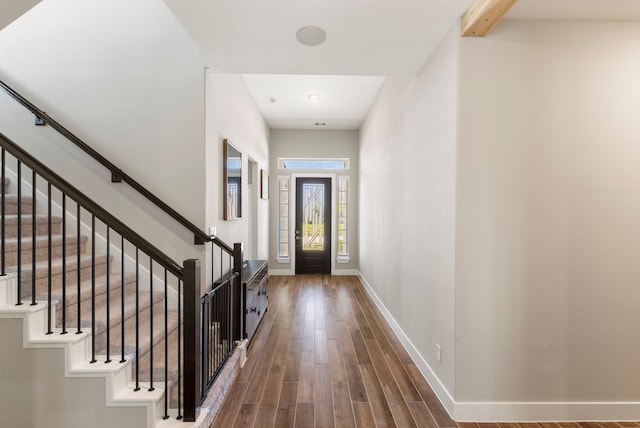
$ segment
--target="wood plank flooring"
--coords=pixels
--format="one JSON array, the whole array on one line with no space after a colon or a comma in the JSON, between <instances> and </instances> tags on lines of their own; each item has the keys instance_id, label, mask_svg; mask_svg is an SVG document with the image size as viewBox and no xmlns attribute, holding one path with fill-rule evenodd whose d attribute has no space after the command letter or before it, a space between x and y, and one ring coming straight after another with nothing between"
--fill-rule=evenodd
<instances>
[{"instance_id":1,"label":"wood plank flooring","mask_svg":"<svg viewBox=\"0 0 640 428\"><path fill-rule=\"evenodd\" d=\"M357 277L305 275L283 277L271 276L269 280L269 308L249 347L247 361L231 388L211 428L288 427L380 428L384 427L465 428L640 428L640 423L534 423L520 424L456 423L449 416L381 314L369 298Z\"/></svg>"}]
</instances>

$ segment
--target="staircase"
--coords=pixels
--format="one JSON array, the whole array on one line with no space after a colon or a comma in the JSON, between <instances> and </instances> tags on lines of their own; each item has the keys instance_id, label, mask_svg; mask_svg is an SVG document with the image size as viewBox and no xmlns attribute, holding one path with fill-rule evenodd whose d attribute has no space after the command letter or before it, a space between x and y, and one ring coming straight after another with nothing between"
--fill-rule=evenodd
<instances>
[{"instance_id":1,"label":"staircase","mask_svg":"<svg viewBox=\"0 0 640 428\"><path fill-rule=\"evenodd\" d=\"M191 259L178 263L6 136L0 132L1 165L0 268L0 338L5 349L0 355L0 426L129 427L206 427L211 422L244 358L246 343L241 321L244 308L241 291L242 244L236 243L231 247L216 237L207 234L111 162L0 80L0 87L18 103L108 170L113 182L128 186L170 218L192 233L195 245L205 245L210 271L201 276L201 260ZM73 378L89 379L95 393L81 394L88 386L70 388ZM9 341L11 337L23 337L19 347ZM24 364L12 360L14 354L26 360ZM92 423L86 408L95 409ZM44 348L43 352L29 352L34 348ZM58 349L53 354L46 349Z\"/></svg>"},{"instance_id":2,"label":"staircase","mask_svg":"<svg viewBox=\"0 0 640 428\"><path fill-rule=\"evenodd\" d=\"M113 405L141 405L147 408L148 427L177 425L186 426L170 418L163 422L162 416L174 415L179 404L178 367L179 350L178 331L179 323L177 310L168 309L163 284L151 284L147 273L146 285L141 284L142 274L116 271L113 255L95 254L87 235L68 234L69 227L63 228L63 217L51 216L39 214L32 196L19 196L11 191L10 181L6 178L3 183L5 195L5 267L7 275L0 284L0 318L24 317L28 336L24 342L29 346L66 346L72 358L68 363L70 376L91 374L109 378L107 390L112 390L112 396L106 399ZM19 290L21 304L16 305ZM51 304L50 315L47 309L49 300Z\"/></svg>"}]
</instances>

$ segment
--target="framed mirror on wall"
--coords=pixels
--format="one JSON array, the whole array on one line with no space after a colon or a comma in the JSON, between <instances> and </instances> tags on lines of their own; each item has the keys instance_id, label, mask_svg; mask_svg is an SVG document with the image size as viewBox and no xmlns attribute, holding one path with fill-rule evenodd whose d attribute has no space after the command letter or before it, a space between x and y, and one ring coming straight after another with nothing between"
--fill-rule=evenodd
<instances>
[{"instance_id":1,"label":"framed mirror on wall","mask_svg":"<svg viewBox=\"0 0 640 428\"><path fill-rule=\"evenodd\" d=\"M242 218L242 154L229 140L225 139L223 141L223 199L223 206L224 220L233 220Z\"/></svg>"}]
</instances>

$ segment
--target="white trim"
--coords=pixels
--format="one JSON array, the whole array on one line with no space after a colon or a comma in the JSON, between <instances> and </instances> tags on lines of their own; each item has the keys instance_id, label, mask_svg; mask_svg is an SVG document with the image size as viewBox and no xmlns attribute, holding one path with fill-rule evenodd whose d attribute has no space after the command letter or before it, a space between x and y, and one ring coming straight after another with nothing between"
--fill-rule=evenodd
<instances>
[{"instance_id":1,"label":"white trim","mask_svg":"<svg viewBox=\"0 0 640 428\"><path fill-rule=\"evenodd\" d=\"M350 263L350 257L348 256L338 256L336 260L337 263L340 264L345 264ZM356 276L358 271L354 271L356 272Z\"/></svg>"},{"instance_id":2,"label":"white trim","mask_svg":"<svg viewBox=\"0 0 640 428\"><path fill-rule=\"evenodd\" d=\"M295 275L295 273L293 269L273 269L269 268L269 275L272 276L291 276Z\"/></svg>"},{"instance_id":3,"label":"white trim","mask_svg":"<svg viewBox=\"0 0 640 428\"><path fill-rule=\"evenodd\" d=\"M425 360L399 325L361 273L357 273L367 293L372 299L403 345L451 417L458 422L522 422L535 421L539 422L552 421L636 421L640 419L640 402L457 402Z\"/></svg>"},{"instance_id":4,"label":"white trim","mask_svg":"<svg viewBox=\"0 0 640 428\"><path fill-rule=\"evenodd\" d=\"M282 264L286 264L290 263L290 257L277 257L276 260L276 262Z\"/></svg>"},{"instance_id":5,"label":"white trim","mask_svg":"<svg viewBox=\"0 0 640 428\"><path fill-rule=\"evenodd\" d=\"M333 274L333 275L338 276L358 276L360 272L356 269L337 269Z\"/></svg>"},{"instance_id":6,"label":"white trim","mask_svg":"<svg viewBox=\"0 0 640 428\"><path fill-rule=\"evenodd\" d=\"M462 422L466 421L487 422L491 421L500 422L516 422L535 421L539 422L586 421L637 421L640 417L640 403L636 402L514 402L510 403L498 402L455 402L455 420Z\"/></svg>"}]
</instances>

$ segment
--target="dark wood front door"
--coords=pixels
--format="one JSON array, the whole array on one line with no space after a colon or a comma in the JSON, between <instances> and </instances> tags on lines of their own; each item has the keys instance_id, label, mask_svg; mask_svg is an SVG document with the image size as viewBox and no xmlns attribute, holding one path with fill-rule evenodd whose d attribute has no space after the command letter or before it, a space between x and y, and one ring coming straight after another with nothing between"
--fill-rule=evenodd
<instances>
[{"instance_id":1,"label":"dark wood front door","mask_svg":"<svg viewBox=\"0 0 640 428\"><path fill-rule=\"evenodd\" d=\"M296 255L295 270L296 274L331 274L331 178L296 178L296 228L295 235Z\"/></svg>"}]
</instances>

